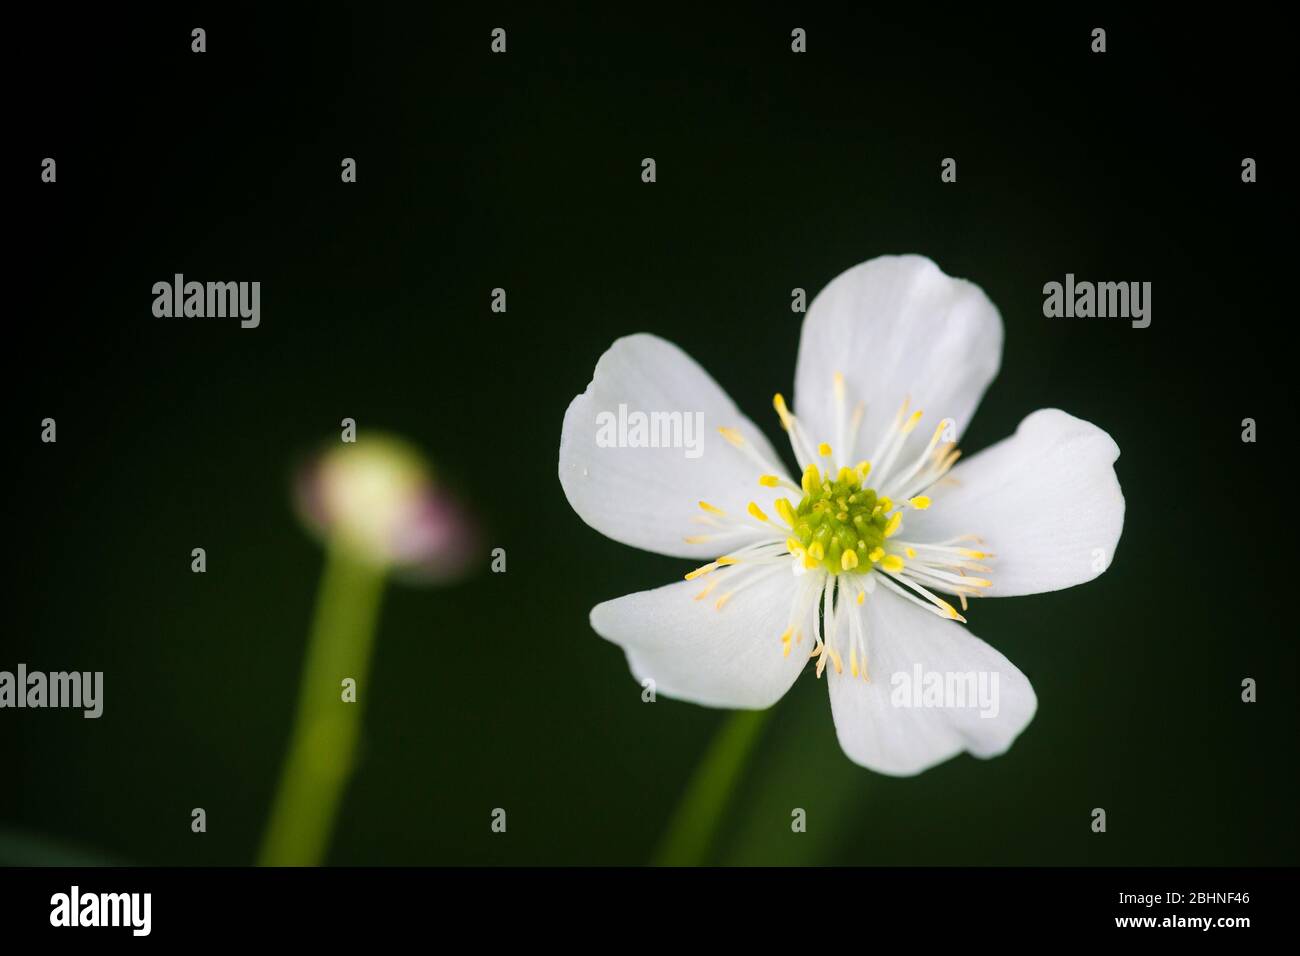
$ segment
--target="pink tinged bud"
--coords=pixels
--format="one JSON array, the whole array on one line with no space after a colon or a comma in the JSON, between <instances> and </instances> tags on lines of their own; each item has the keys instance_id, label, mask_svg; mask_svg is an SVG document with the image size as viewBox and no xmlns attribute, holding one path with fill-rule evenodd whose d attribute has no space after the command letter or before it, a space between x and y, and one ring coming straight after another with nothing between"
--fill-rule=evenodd
<instances>
[{"instance_id":1,"label":"pink tinged bud","mask_svg":"<svg viewBox=\"0 0 1300 956\"><path fill-rule=\"evenodd\" d=\"M334 447L313 458L299 473L295 486L296 509L312 533L330 546L344 549L362 561L399 572L402 577L427 582L451 580L467 569L477 553L477 532L472 518L447 490L436 483L424 458L406 442L390 436L370 434L358 441Z\"/></svg>"}]
</instances>

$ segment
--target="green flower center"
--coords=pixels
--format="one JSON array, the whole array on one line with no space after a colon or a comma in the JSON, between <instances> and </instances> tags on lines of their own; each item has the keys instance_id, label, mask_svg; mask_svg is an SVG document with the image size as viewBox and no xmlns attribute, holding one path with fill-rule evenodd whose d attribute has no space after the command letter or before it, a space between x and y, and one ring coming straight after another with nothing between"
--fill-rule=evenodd
<instances>
[{"instance_id":1,"label":"green flower center","mask_svg":"<svg viewBox=\"0 0 1300 956\"><path fill-rule=\"evenodd\" d=\"M879 497L876 491L863 485L870 466L865 462L856 469L842 468L833 479L822 476L815 465L810 465L803 475L802 484L804 496L794 511L792 535L810 560L821 563L829 573L865 573L871 570L872 563L880 560L886 538L897 528L899 515L890 516L893 504L888 498Z\"/></svg>"}]
</instances>

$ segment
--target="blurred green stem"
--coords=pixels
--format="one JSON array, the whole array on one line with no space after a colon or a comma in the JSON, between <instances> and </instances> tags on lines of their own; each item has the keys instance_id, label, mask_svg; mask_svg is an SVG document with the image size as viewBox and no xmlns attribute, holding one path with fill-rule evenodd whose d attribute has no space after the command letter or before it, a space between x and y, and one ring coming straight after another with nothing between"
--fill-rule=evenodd
<instances>
[{"instance_id":1,"label":"blurred green stem","mask_svg":"<svg viewBox=\"0 0 1300 956\"><path fill-rule=\"evenodd\" d=\"M696 866L704 862L712 846L726 806L760 734L769 711L734 711L726 720L706 751L671 819L654 859L655 864L661 866Z\"/></svg>"},{"instance_id":2,"label":"blurred green stem","mask_svg":"<svg viewBox=\"0 0 1300 956\"><path fill-rule=\"evenodd\" d=\"M329 547L304 664L297 714L286 759L258 860L260 866L311 866L321 864L327 850L342 793L352 771L366 684L384 583L384 570L360 560L345 548L335 545ZM343 700L343 679L355 680L356 703Z\"/></svg>"}]
</instances>

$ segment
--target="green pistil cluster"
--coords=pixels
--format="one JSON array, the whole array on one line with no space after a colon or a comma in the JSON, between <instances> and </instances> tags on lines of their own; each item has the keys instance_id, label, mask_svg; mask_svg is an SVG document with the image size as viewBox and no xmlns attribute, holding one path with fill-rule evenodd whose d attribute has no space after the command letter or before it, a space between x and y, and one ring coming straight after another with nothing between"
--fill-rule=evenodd
<instances>
[{"instance_id":1,"label":"green pistil cluster","mask_svg":"<svg viewBox=\"0 0 1300 956\"><path fill-rule=\"evenodd\" d=\"M795 510L793 536L805 550L807 566L812 567L819 561L829 573L865 573L871 570L873 560L879 560L887 534L892 504L888 499L880 499L872 488L863 488L863 481L869 468L865 463L857 469L841 468L834 480L823 477L815 465L810 465L803 475L802 484L804 496Z\"/></svg>"}]
</instances>

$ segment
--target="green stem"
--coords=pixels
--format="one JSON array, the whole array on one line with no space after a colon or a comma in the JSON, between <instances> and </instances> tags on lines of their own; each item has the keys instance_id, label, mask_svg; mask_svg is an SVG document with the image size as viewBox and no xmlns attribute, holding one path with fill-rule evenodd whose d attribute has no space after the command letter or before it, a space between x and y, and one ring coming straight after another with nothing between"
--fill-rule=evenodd
<instances>
[{"instance_id":1,"label":"green stem","mask_svg":"<svg viewBox=\"0 0 1300 956\"><path fill-rule=\"evenodd\" d=\"M320 864L325 856L344 788L353 769L364 695L384 583L384 570L361 561L341 546L329 548L319 591L303 671L296 721L258 860L260 866L312 866ZM354 679L357 703L344 700L343 679Z\"/></svg>"},{"instance_id":2,"label":"green stem","mask_svg":"<svg viewBox=\"0 0 1300 956\"><path fill-rule=\"evenodd\" d=\"M729 798L759 737L768 711L736 711L729 716L714 738L691 779L671 819L653 862L661 866L694 866L703 863L711 848Z\"/></svg>"}]
</instances>

